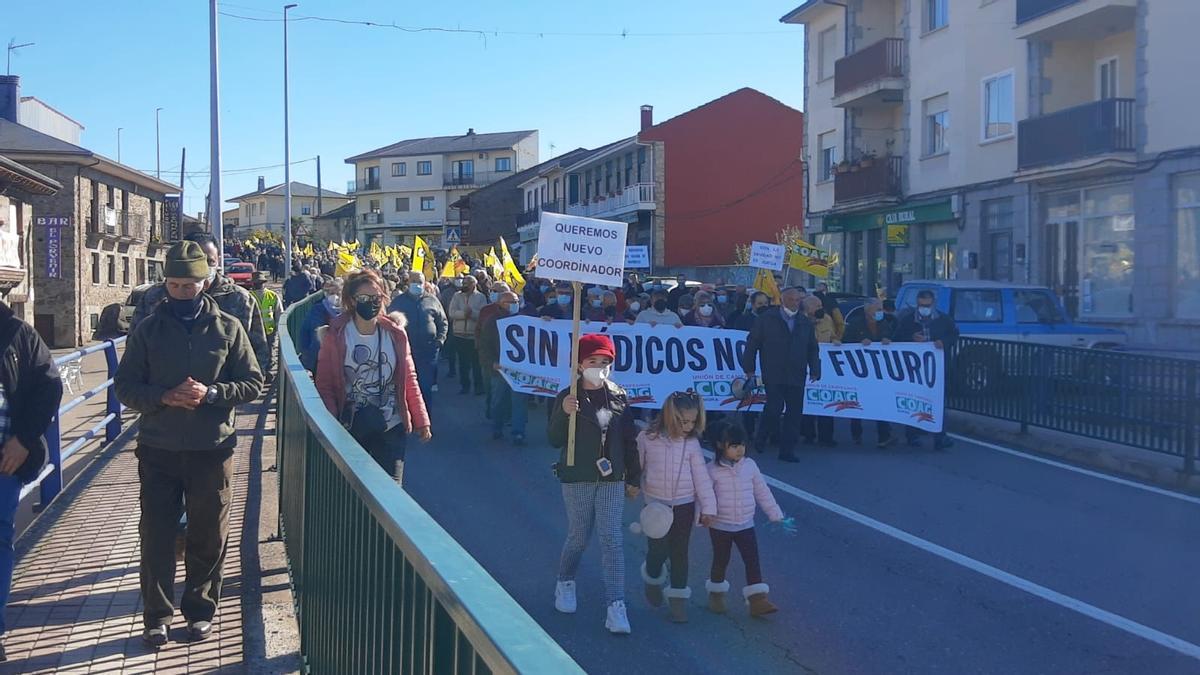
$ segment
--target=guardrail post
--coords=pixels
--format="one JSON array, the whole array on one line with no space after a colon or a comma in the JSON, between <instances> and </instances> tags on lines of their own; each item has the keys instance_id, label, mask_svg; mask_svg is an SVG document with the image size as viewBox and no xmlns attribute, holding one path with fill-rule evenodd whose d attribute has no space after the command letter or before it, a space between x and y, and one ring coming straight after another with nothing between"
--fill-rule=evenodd
<instances>
[{"instance_id":1,"label":"guardrail post","mask_svg":"<svg viewBox=\"0 0 1200 675\"><path fill-rule=\"evenodd\" d=\"M115 386L108 386L106 393L106 414L114 415L113 419L106 425L106 443L113 443L122 432L121 406L115 390ZM113 379L118 366L117 350L115 342L109 339L104 351L107 365L107 379Z\"/></svg>"},{"instance_id":2,"label":"guardrail post","mask_svg":"<svg viewBox=\"0 0 1200 675\"><path fill-rule=\"evenodd\" d=\"M59 415L55 414L45 435L48 447L47 462L53 467L51 472L43 479L39 486L39 503L37 507L39 510L48 506L61 491L62 487L61 432Z\"/></svg>"}]
</instances>

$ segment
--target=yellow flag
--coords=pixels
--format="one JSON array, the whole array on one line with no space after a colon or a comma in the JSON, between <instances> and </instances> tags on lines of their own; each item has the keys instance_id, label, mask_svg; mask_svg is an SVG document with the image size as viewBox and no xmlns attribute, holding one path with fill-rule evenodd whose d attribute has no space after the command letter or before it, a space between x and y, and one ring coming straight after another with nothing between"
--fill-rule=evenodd
<instances>
[{"instance_id":1,"label":"yellow flag","mask_svg":"<svg viewBox=\"0 0 1200 675\"><path fill-rule=\"evenodd\" d=\"M504 239L501 236L499 240L501 248L501 262L505 280L513 290L519 295L522 293L526 283L524 279L511 256Z\"/></svg>"},{"instance_id":2,"label":"yellow flag","mask_svg":"<svg viewBox=\"0 0 1200 675\"><path fill-rule=\"evenodd\" d=\"M340 277L345 277L352 273L362 269L362 265L356 256L345 251L339 251L338 259L336 265L335 272L335 276Z\"/></svg>"},{"instance_id":3,"label":"yellow flag","mask_svg":"<svg viewBox=\"0 0 1200 675\"><path fill-rule=\"evenodd\" d=\"M795 240L788 246L789 258L789 265L794 268L821 278L827 278L829 274L830 258L829 253L813 245L801 240Z\"/></svg>"},{"instance_id":4,"label":"yellow flag","mask_svg":"<svg viewBox=\"0 0 1200 675\"><path fill-rule=\"evenodd\" d=\"M435 263L434 254L425 241L419 236L415 236L412 251L412 270L417 271L422 271L425 275L427 279L435 278L436 272L434 267Z\"/></svg>"},{"instance_id":5,"label":"yellow flag","mask_svg":"<svg viewBox=\"0 0 1200 675\"><path fill-rule=\"evenodd\" d=\"M493 279L501 279L503 276L503 267L495 252L495 248L491 247L488 252L484 254L483 261Z\"/></svg>"},{"instance_id":6,"label":"yellow flag","mask_svg":"<svg viewBox=\"0 0 1200 675\"><path fill-rule=\"evenodd\" d=\"M777 284L771 271L766 269L759 269L754 282L754 288L758 291L766 293L771 298L772 304L781 305L781 294Z\"/></svg>"},{"instance_id":7,"label":"yellow flag","mask_svg":"<svg viewBox=\"0 0 1200 675\"><path fill-rule=\"evenodd\" d=\"M336 249L336 247L335 243L331 240L328 244L326 251L332 251Z\"/></svg>"}]
</instances>

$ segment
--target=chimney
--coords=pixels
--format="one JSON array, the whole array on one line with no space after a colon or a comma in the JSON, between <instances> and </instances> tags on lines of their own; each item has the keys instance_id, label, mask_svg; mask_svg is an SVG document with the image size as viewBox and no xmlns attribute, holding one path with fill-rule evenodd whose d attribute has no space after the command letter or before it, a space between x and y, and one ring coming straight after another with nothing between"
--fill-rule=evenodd
<instances>
[{"instance_id":1,"label":"chimney","mask_svg":"<svg viewBox=\"0 0 1200 675\"><path fill-rule=\"evenodd\" d=\"M475 134L475 132L473 128L468 128L467 134L465 135L470 136L471 136Z\"/></svg>"},{"instance_id":2,"label":"chimney","mask_svg":"<svg viewBox=\"0 0 1200 675\"><path fill-rule=\"evenodd\" d=\"M4 119L19 124L20 90L19 76L3 75L0 79L0 119Z\"/></svg>"},{"instance_id":3,"label":"chimney","mask_svg":"<svg viewBox=\"0 0 1200 675\"><path fill-rule=\"evenodd\" d=\"M640 108L640 130L645 131L654 125L653 120L653 106L649 105L642 105Z\"/></svg>"},{"instance_id":4,"label":"chimney","mask_svg":"<svg viewBox=\"0 0 1200 675\"><path fill-rule=\"evenodd\" d=\"M260 175L257 182L258 188L258 192L265 192L265 177Z\"/></svg>"}]
</instances>

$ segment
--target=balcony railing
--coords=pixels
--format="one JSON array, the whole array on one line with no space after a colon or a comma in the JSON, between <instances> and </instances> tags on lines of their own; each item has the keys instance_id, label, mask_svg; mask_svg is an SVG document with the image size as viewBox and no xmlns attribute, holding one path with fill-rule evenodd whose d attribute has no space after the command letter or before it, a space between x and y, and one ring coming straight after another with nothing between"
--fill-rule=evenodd
<instances>
[{"instance_id":1,"label":"balcony railing","mask_svg":"<svg viewBox=\"0 0 1200 675\"><path fill-rule=\"evenodd\" d=\"M89 214L87 221L90 231L104 236L143 242L149 239L149 230L146 215L125 210L118 210L102 205L97 211L97 218L93 221Z\"/></svg>"},{"instance_id":2,"label":"balcony railing","mask_svg":"<svg viewBox=\"0 0 1200 675\"><path fill-rule=\"evenodd\" d=\"M347 194L353 194L370 191L376 191L380 190L380 180L377 178L375 179L352 180L347 182Z\"/></svg>"},{"instance_id":3,"label":"balcony railing","mask_svg":"<svg viewBox=\"0 0 1200 675\"><path fill-rule=\"evenodd\" d=\"M901 156L891 156L874 160L869 166L859 165L856 170L836 174L834 178L835 203L847 202L871 198L900 197L902 188L901 175L903 163Z\"/></svg>"},{"instance_id":4,"label":"balcony railing","mask_svg":"<svg viewBox=\"0 0 1200 675\"><path fill-rule=\"evenodd\" d=\"M472 172L456 171L452 170L444 173L444 185L451 188L479 187L491 184L515 174L511 171L500 172L490 171Z\"/></svg>"},{"instance_id":5,"label":"balcony railing","mask_svg":"<svg viewBox=\"0 0 1200 675\"><path fill-rule=\"evenodd\" d=\"M591 217L611 215L636 210L655 210L655 195L656 191L654 183L635 183L627 186L619 192L614 193L610 196L594 197L582 202L568 205L566 210L569 215L578 215Z\"/></svg>"},{"instance_id":6,"label":"balcony railing","mask_svg":"<svg viewBox=\"0 0 1200 675\"><path fill-rule=\"evenodd\" d=\"M1017 0L1016 7L1016 22L1018 25L1029 21L1056 10L1079 2L1081 0Z\"/></svg>"},{"instance_id":7,"label":"balcony railing","mask_svg":"<svg viewBox=\"0 0 1200 675\"><path fill-rule=\"evenodd\" d=\"M1021 169L1055 164L1111 152L1135 151L1134 99L1106 99L1077 106L1043 116L1022 120L1018 126L1018 164Z\"/></svg>"},{"instance_id":8,"label":"balcony railing","mask_svg":"<svg viewBox=\"0 0 1200 675\"><path fill-rule=\"evenodd\" d=\"M366 213L361 214L361 220L363 224L382 224L383 222L382 214L377 212Z\"/></svg>"},{"instance_id":9,"label":"balcony railing","mask_svg":"<svg viewBox=\"0 0 1200 675\"><path fill-rule=\"evenodd\" d=\"M887 78L899 78L904 76L904 66L905 44L902 38L885 38L855 53L837 60L835 64L834 95L839 96L871 82Z\"/></svg>"}]
</instances>

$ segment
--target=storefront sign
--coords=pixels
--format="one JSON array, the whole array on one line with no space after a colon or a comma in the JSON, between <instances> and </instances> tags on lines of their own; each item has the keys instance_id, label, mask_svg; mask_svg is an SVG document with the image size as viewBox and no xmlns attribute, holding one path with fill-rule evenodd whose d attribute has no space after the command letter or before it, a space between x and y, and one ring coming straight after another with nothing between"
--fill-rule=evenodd
<instances>
[{"instance_id":1,"label":"storefront sign","mask_svg":"<svg viewBox=\"0 0 1200 675\"><path fill-rule=\"evenodd\" d=\"M830 260L829 252L818 248L804 241L797 240L789 245L789 266L821 278L827 278L829 274Z\"/></svg>"},{"instance_id":2,"label":"storefront sign","mask_svg":"<svg viewBox=\"0 0 1200 675\"><path fill-rule=\"evenodd\" d=\"M912 203L885 210L865 213L837 214L825 216L822 222L823 232L842 232L875 229L893 225L907 225L949 221L956 219L949 199L940 201Z\"/></svg>"},{"instance_id":3,"label":"storefront sign","mask_svg":"<svg viewBox=\"0 0 1200 675\"><path fill-rule=\"evenodd\" d=\"M45 230L47 243L46 272L47 278L59 279L63 278L62 261L62 242L61 237L62 229L70 226L70 217L53 217L39 216L35 219L35 227Z\"/></svg>"},{"instance_id":4,"label":"storefront sign","mask_svg":"<svg viewBox=\"0 0 1200 675\"><path fill-rule=\"evenodd\" d=\"M628 223L545 212L541 216L537 250L538 256L537 277L561 281L572 281L617 287L623 284L626 242Z\"/></svg>"},{"instance_id":5,"label":"storefront sign","mask_svg":"<svg viewBox=\"0 0 1200 675\"><path fill-rule=\"evenodd\" d=\"M171 242L178 241L182 239L181 225L180 220L180 196L165 196L163 203L163 231L166 235L165 240Z\"/></svg>"},{"instance_id":6,"label":"storefront sign","mask_svg":"<svg viewBox=\"0 0 1200 675\"><path fill-rule=\"evenodd\" d=\"M910 242L909 235L909 225L889 224L887 227L887 245L901 247L908 246Z\"/></svg>"},{"instance_id":7,"label":"storefront sign","mask_svg":"<svg viewBox=\"0 0 1200 675\"><path fill-rule=\"evenodd\" d=\"M888 421L936 432L942 430L944 413L944 353L931 344L893 343L889 345L876 344L871 346L820 344L821 377L818 382L806 384L804 414L833 417Z\"/></svg>"},{"instance_id":8,"label":"storefront sign","mask_svg":"<svg viewBox=\"0 0 1200 675\"><path fill-rule=\"evenodd\" d=\"M785 247L780 244L773 244L756 241L751 242L749 266L755 268L776 271L782 270L785 257Z\"/></svg>"}]
</instances>

